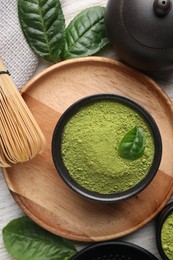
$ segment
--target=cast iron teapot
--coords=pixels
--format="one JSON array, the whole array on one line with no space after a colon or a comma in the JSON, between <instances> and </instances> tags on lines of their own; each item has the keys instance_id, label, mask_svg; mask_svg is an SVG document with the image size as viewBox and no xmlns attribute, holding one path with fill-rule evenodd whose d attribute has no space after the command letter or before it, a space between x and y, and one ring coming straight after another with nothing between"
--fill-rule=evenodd
<instances>
[{"instance_id":1,"label":"cast iron teapot","mask_svg":"<svg viewBox=\"0 0 173 260\"><path fill-rule=\"evenodd\" d=\"M149 71L153 71L173 69L173 1L169 0L108 0L105 17L105 22L107 34L114 49L121 59L132 66L139 69Z\"/></svg>"}]
</instances>

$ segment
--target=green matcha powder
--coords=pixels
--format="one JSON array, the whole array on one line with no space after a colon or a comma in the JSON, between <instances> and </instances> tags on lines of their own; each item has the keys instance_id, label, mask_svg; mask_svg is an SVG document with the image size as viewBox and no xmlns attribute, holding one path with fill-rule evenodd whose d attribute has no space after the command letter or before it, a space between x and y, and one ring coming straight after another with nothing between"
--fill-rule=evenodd
<instances>
[{"instance_id":1,"label":"green matcha powder","mask_svg":"<svg viewBox=\"0 0 173 260\"><path fill-rule=\"evenodd\" d=\"M173 226L173 213L171 213L166 220L163 225L161 233L161 237L162 247L165 253L169 260L173 260L173 232L172 234Z\"/></svg>"},{"instance_id":2,"label":"green matcha powder","mask_svg":"<svg viewBox=\"0 0 173 260\"><path fill-rule=\"evenodd\" d=\"M147 173L153 160L154 152L154 148L153 139L149 130L146 124L141 117L132 109L120 103L109 101L98 101L84 107L80 110L69 120L64 129L62 141L62 154L65 165L73 179L82 186L89 190L104 194L109 194L126 190L138 183ZM121 140L124 135L135 126L142 128L146 138L146 146L142 157L133 161L122 159L118 154L118 147Z\"/></svg>"}]
</instances>

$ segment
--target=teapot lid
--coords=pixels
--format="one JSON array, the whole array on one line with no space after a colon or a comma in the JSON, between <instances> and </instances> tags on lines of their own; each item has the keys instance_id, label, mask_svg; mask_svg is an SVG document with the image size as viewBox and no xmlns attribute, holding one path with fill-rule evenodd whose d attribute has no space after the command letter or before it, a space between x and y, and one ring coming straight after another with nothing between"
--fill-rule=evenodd
<instances>
[{"instance_id":1,"label":"teapot lid","mask_svg":"<svg viewBox=\"0 0 173 260\"><path fill-rule=\"evenodd\" d=\"M124 0L122 6L122 17L124 25L126 29L130 36L141 44L148 47L153 48L158 48L162 49L169 48L173 47L173 9L171 0L157 0L153 1L149 0L142 1L136 0Z\"/></svg>"}]
</instances>

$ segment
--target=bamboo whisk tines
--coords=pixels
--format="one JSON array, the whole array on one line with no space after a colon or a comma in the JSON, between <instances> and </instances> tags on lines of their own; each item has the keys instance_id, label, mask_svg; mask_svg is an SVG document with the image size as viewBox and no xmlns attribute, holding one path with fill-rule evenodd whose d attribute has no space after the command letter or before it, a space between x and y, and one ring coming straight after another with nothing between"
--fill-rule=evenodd
<instances>
[{"instance_id":1,"label":"bamboo whisk tines","mask_svg":"<svg viewBox=\"0 0 173 260\"><path fill-rule=\"evenodd\" d=\"M33 158L37 154L43 151L45 144L45 138L41 130L31 112L10 77L9 73L5 69L1 60L0 61L0 167L8 167L12 164L25 162Z\"/></svg>"}]
</instances>

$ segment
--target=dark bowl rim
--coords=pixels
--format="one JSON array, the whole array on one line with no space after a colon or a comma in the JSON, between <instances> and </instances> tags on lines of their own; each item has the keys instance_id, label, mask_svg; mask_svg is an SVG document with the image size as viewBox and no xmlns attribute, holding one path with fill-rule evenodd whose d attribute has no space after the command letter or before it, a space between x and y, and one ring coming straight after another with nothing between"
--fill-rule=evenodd
<instances>
[{"instance_id":1,"label":"dark bowl rim","mask_svg":"<svg viewBox=\"0 0 173 260\"><path fill-rule=\"evenodd\" d=\"M155 121L151 115L144 107L140 105L136 102L124 96L113 94L109 94L98 94L87 96L75 102L66 109L59 119L55 127L53 132L51 148L52 148L52 156L55 167L60 176L63 180L72 190L76 192L83 197L96 201L110 203L115 202L133 197L146 188L155 176L159 167L161 161L162 153L162 141L159 129ZM61 154L61 138L64 126L71 116L82 107L92 102L102 100L111 100L122 103L128 106L137 111L149 127L151 131L153 137L155 148L154 158L150 168L148 172L144 178L133 187L125 191L117 193L109 194L102 194L95 192L90 191L82 187L76 182L72 178L68 173L63 161Z\"/></svg>"},{"instance_id":2,"label":"dark bowl rim","mask_svg":"<svg viewBox=\"0 0 173 260\"><path fill-rule=\"evenodd\" d=\"M172 201L168 203L162 210L158 216L156 220L156 242L159 253L163 259L164 260L169 260L169 259L166 255L162 246L161 235L161 233L163 225L168 217L173 211L173 201Z\"/></svg>"},{"instance_id":3,"label":"dark bowl rim","mask_svg":"<svg viewBox=\"0 0 173 260\"><path fill-rule=\"evenodd\" d=\"M91 253L90 252L90 251L109 246L110 247L115 247L115 246L119 247L123 247L139 252L137 253L145 254L146 257L149 257L149 259L156 260L158 260L153 254L144 248L135 244L134 244L130 242L122 241L118 240L120 241L108 241L95 243L84 248L78 252L73 256L69 259L72 260L78 260L78 258L83 256L83 254Z\"/></svg>"}]
</instances>

